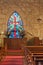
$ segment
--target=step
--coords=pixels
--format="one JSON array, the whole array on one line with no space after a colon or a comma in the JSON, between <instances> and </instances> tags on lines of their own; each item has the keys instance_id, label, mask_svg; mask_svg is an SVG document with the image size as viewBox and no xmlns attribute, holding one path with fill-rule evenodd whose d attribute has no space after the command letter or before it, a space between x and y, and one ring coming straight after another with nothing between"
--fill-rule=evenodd
<instances>
[{"instance_id":1,"label":"step","mask_svg":"<svg viewBox=\"0 0 43 65\"><path fill-rule=\"evenodd\" d=\"M0 65L23 65L24 57L25 56L5 56L5 57L1 63Z\"/></svg>"},{"instance_id":2,"label":"step","mask_svg":"<svg viewBox=\"0 0 43 65\"><path fill-rule=\"evenodd\" d=\"M6 55L12 56L10 55L15 56L15 55L18 56L23 56L24 55L24 51L22 50L6 50Z\"/></svg>"}]
</instances>

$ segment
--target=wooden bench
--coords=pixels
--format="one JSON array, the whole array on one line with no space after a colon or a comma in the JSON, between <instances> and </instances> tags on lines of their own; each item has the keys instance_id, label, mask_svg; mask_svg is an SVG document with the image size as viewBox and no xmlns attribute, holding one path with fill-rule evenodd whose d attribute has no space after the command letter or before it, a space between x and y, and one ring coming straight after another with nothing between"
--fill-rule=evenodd
<instances>
[{"instance_id":1,"label":"wooden bench","mask_svg":"<svg viewBox=\"0 0 43 65\"><path fill-rule=\"evenodd\" d=\"M39 62L40 61L42 63L43 60L43 46L25 46L25 47L28 56L30 54L33 59L35 65L38 65L38 63L37 62ZM37 64L36 64L37 63ZM41 65L42 65L42 64Z\"/></svg>"}]
</instances>

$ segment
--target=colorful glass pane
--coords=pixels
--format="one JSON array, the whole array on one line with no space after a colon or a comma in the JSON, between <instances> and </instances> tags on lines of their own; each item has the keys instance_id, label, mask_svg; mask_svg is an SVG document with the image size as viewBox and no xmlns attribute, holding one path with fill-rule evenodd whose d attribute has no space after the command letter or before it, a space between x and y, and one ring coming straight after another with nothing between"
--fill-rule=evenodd
<instances>
[{"instance_id":1,"label":"colorful glass pane","mask_svg":"<svg viewBox=\"0 0 43 65\"><path fill-rule=\"evenodd\" d=\"M21 34L20 36L20 31L23 31L24 30L23 25L23 23L20 16L17 12L14 12L10 18L9 17L7 28L7 32L9 33L10 32L9 38L22 38Z\"/></svg>"}]
</instances>

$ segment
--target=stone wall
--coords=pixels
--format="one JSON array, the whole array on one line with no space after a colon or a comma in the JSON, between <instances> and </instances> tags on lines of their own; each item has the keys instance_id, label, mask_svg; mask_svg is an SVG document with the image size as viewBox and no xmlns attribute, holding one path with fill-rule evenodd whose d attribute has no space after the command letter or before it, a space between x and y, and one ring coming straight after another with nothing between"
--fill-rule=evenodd
<instances>
[{"instance_id":1,"label":"stone wall","mask_svg":"<svg viewBox=\"0 0 43 65\"><path fill-rule=\"evenodd\" d=\"M43 39L43 0L0 0L0 33L5 32L7 28L7 23L10 16L11 16L12 13L13 13L14 11L17 11L20 14L21 18L22 18L24 25L24 28L26 32L26 36L29 39L29 38L32 38L33 36L39 37L40 39ZM29 33L31 33L32 34L32 36ZM40 21L38 19L40 18ZM2 35L2 38L3 38L3 35ZM28 32L30 32L28 33Z\"/></svg>"}]
</instances>

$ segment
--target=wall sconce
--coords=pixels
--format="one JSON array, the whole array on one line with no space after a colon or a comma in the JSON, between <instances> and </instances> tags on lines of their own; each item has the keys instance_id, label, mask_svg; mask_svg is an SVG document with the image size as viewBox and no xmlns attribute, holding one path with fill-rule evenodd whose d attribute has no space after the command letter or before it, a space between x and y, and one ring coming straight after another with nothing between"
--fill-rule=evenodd
<instances>
[{"instance_id":1,"label":"wall sconce","mask_svg":"<svg viewBox=\"0 0 43 65\"><path fill-rule=\"evenodd\" d=\"M42 19L40 18L39 18L36 20L40 23Z\"/></svg>"},{"instance_id":2,"label":"wall sconce","mask_svg":"<svg viewBox=\"0 0 43 65\"><path fill-rule=\"evenodd\" d=\"M2 35L5 33L2 31L1 34Z\"/></svg>"}]
</instances>

